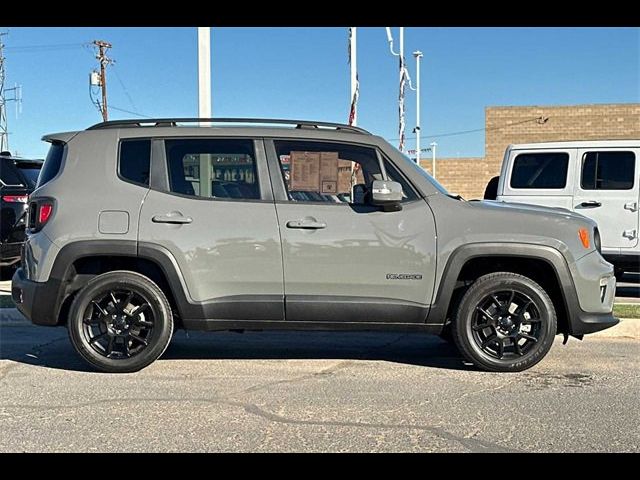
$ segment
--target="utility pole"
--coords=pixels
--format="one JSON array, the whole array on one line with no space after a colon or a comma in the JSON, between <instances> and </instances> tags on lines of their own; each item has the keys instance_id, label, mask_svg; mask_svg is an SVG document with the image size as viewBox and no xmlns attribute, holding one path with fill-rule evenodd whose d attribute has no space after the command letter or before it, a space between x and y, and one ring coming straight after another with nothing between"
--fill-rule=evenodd
<instances>
[{"instance_id":1,"label":"utility pole","mask_svg":"<svg viewBox=\"0 0 640 480\"><path fill-rule=\"evenodd\" d=\"M423 56L422 52L416 50L413 54L416 60L416 126L414 132L416 135L416 163L420 166L420 156L421 152L420 145L420 136L421 132L420 119L420 60Z\"/></svg>"},{"instance_id":2,"label":"utility pole","mask_svg":"<svg viewBox=\"0 0 640 480\"><path fill-rule=\"evenodd\" d=\"M101 86L102 98L100 109L104 121L108 121L107 87L106 70L106 66L113 63L113 60L106 56L106 50L112 48L112 45L108 42L100 40L96 40L91 43L98 47L98 53L96 56L100 64L99 86Z\"/></svg>"}]
</instances>

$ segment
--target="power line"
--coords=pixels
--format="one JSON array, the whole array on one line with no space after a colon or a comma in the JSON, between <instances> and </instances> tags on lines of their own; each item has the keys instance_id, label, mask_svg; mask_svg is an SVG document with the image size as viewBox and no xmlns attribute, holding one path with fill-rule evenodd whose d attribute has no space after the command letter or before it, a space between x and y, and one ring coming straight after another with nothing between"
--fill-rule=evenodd
<instances>
[{"instance_id":1,"label":"power line","mask_svg":"<svg viewBox=\"0 0 640 480\"><path fill-rule=\"evenodd\" d=\"M115 110L121 111L122 112L131 114L136 115L142 117L148 118L152 118L154 117L150 116L137 112L128 110L110 105L109 108Z\"/></svg>"},{"instance_id":2,"label":"power line","mask_svg":"<svg viewBox=\"0 0 640 480\"><path fill-rule=\"evenodd\" d=\"M498 130L504 128L529 122L536 121L541 124L546 123L548 117L538 116L533 118L500 126L488 128L486 127L475 129L462 131L442 133L438 134L420 136L421 139L430 139L461 135L478 132L485 131L489 131ZM400 139L396 138L394 139L386 139L389 141L397 141ZM417 137L410 137L412 138L407 138L407 140L415 140Z\"/></svg>"},{"instance_id":3,"label":"power line","mask_svg":"<svg viewBox=\"0 0 640 480\"><path fill-rule=\"evenodd\" d=\"M123 90L129 101L134 110L138 110L129 92L124 83L119 75L117 69L115 68L111 68L114 73Z\"/></svg>"},{"instance_id":4,"label":"power line","mask_svg":"<svg viewBox=\"0 0 640 480\"><path fill-rule=\"evenodd\" d=\"M68 44L59 44L39 45L35 45L15 46L7 47L4 49L13 53L26 53L42 51L62 50L67 49L73 49L86 46L84 43L72 43Z\"/></svg>"}]
</instances>

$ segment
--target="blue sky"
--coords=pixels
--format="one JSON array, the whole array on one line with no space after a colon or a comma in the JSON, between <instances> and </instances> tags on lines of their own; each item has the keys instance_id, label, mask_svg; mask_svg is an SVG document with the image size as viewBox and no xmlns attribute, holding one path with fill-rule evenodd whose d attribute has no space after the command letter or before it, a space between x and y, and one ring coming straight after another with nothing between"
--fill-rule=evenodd
<instances>
[{"instance_id":1,"label":"blue sky","mask_svg":"<svg viewBox=\"0 0 640 480\"><path fill-rule=\"evenodd\" d=\"M492 105L530 105L640 102L640 28L405 28L405 48L411 75L415 78L415 63L410 53L418 49L424 53L422 68L422 131L425 136L484 128L484 107ZM44 133L82 129L102 119L89 99L88 74L97 65L92 49L78 45L100 38L114 44L109 55L117 61L108 71L110 105L150 116L197 116L197 28L17 28L0 26L0 31L10 31L4 38L8 88L19 82L23 87L23 113L16 119L12 103L7 106L11 150L25 156L44 156L48 146L39 140ZM349 105L349 78L346 28L218 28L212 30L212 91L214 116L293 118L346 122ZM398 85L397 58L390 55L383 26L358 29L358 61L360 85L359 125L392 140L398 137L397 105ZM438 156L482 156L484 152L484 131L438 138ZM415 96L407 91L407 137L415 124ZM130 114L111 109L110 119L131 118ZM25 46L79 44L66 47L21 49ZM414 148L414 140L407 140L407 148ZM423 146L432 139L423 139Z\"/></svg>"}]
</instances>

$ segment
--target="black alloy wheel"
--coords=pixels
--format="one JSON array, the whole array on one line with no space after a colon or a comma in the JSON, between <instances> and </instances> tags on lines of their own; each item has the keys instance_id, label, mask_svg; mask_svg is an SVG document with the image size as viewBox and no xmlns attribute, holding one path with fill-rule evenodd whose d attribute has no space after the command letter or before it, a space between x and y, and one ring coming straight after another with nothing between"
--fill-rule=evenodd
<instances>
[{"instance_id":1,"label":"black alloy wheel","mask_svg":"<svg viewBox=\"0 0 640 480\"><path fill-rule=\"evenodd\" d=\"M475 281L462 297L451 325L454 342L464 357L478 367L489 371L510 372L521 371L531 367L540 361L550 351L557 329L557 318L554 305L548 293L537 283L528 277L510 272L497 272L482 276Z\"/></svg>"},{"instance_id":2,"label":"black alloy wheel","mask_svg":"<svg viewBox=\"0 0 640 480\"><path fill-rule=\"evenodd\" d=\"M93 366L104 372L117 373L134 372L146 367L162 355L169 344L173 331L173 319L170 305L162 290L150 279L138 273L127 271L114 271L99 275L92 279L76 295L71 305L67 324L71 341L78 353Z\"/></svg>"}]
</instances>

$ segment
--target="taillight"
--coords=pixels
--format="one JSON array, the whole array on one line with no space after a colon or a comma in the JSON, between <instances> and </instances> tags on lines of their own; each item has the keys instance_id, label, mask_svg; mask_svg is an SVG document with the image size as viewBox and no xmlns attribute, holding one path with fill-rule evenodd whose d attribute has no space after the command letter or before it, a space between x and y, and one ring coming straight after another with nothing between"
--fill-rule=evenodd
<instances>
[{"instance_id":1,"label":"taillight","mask_svg":"<svg viewBox=\"0 0 640 480\"><path fill-rule=\"evenodd\" d=\"M47 198L35 198L30 203L28 213L28 228L31 233L37 232L43 228L52 216L54 208L54 203L53 199Z\"/></svg>"},{"instance_id":2,"label":"taillight","mask_svg":"<svg viewBox=\"0 0 640 480\"><path fill-rule=\"evenodd\" d=\"M38 223L41 225L45 225L48 220L49 219L53 209L53 205L52 204L42 203L38 211Z\"/></svg>"},{"instance_id":3,"label":"taillight","mask_svg":"<svg viewBox=\"0 0 640 480\"><path fill-rule=\"evenodd\" d=\"M3 201L11 203L27 203L28 199L28 195L3 195L2 198Z\"/></svg>"}]
</instances>

